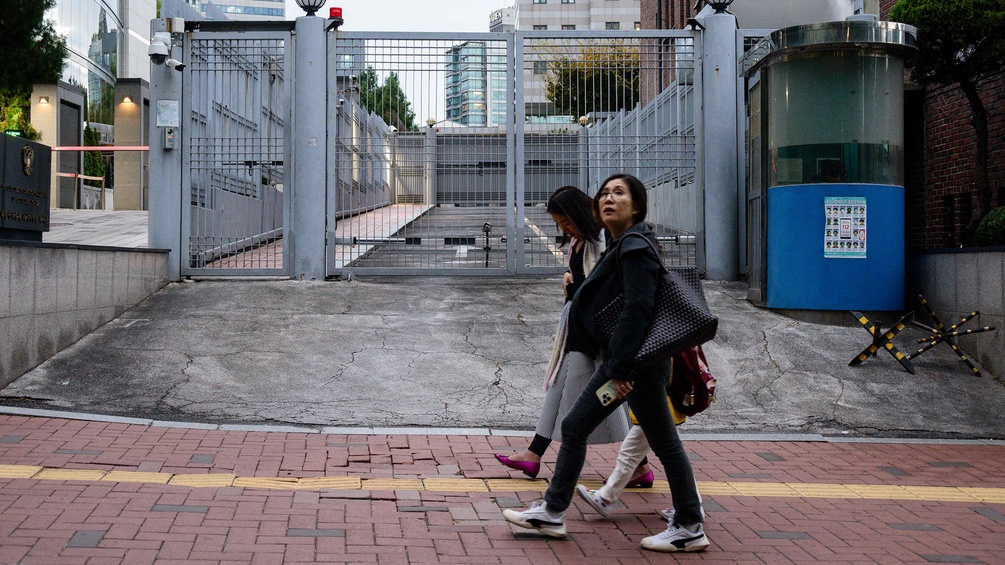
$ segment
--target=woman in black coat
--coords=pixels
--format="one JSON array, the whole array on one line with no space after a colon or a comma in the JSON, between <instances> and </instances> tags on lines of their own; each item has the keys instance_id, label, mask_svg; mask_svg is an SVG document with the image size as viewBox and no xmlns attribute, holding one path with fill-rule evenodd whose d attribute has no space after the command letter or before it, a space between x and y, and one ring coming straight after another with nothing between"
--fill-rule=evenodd
<instances>
[{"instance_id":1,"label":"woman in black coat","mask_svg":"<svg viewBox=\"0 0 1005 565\"><path fill-rule=\"evenodd\" d=\"M655 234L651 225L645 222L647 197L644 185L632 175L616 174L605 180L593 201L594 213L613 238L607 252L573 297L570 312L568 343L585 351L595 352L604 359L562 424L562 440L554 475L542 503L535 503L525 511L504 510L504 517L510 522L555 537L565 537L564 512L569 506L586 457L586 440L592 430L626 400L656 455L663 465L671 491L675 515L665 532L642 539L642 548L666 552L705 550L709 543L702 528L703 516L692 468L672 420L666 400L665 389L670 373L670 359L652 366L638 367L633 361L653 318L656 293L662 271L662 263L646 239L655 244ZM593 316L623 292L626 300L613 335L608 340L593 322ZM609 382L617 399L605 407L595 393Z\"/></svg>"}]
</instances>

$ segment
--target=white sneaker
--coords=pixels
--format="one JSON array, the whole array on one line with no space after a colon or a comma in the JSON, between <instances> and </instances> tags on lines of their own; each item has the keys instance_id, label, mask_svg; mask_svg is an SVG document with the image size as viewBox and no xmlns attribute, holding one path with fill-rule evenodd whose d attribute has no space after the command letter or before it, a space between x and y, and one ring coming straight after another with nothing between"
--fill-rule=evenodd
<instances>
[{"instance_id":1,"label":"white sneaker","mask_svg":"<svg viewBox=\"0 0 1005 565\"><path fill-rule=\"evenodd\" d=\"M536 530L547 536L558 538L566 538L566 531L564 523L564 513L551 513L544 502L535 502L529 509L522 511L507 509L503 511L504 518L508 521L522 527Z\"/></svg>"},{"instance_id":2,"label":"white sneaker","mask_svg":"<svg viewBox=\"0 0 1005 565\"><path fill-rule=\"evenodd\" d=\"M595 510L602 516L605 518L610 518L611 514L611 507L613 503L605 501L599 494L598 491L589 489L582 485L577 485L576 490L577 494L582 498Z\"/></svg>"},{"instance_id":3,"label":"white sneaker","mask_svg":"<svg viewBox=\"0 0 1005 565\"><path fill-rule=\"evenodd\" d=\"M695 552L704 550L709 546L709 542L703 531L701 523L696 525L698 531L694 532L671 522L666 530L656 535L644 538L640 545L645 549L662 552Z\"/></svg>"},{"instance_id":4,"label":"white sneaker","mask_svg":"<svg viewBox=\"0 0 1005 565\"><path fill-rule=\"evenodd\" d=\"M663 509L657 511L658 514L669 523L672 523L675 519L675 509L672 505L669 508ZM701 510L701 515L703 519L707 516L702 505Z\"/></svg>"}]
</instances>

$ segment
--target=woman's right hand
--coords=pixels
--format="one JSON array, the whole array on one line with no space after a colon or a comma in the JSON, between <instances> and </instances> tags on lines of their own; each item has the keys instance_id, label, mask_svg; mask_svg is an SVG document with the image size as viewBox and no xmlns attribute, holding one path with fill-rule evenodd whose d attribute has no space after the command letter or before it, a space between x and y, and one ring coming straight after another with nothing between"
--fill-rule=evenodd
<instances>
[{"instance_id":1,"label":"woman's right hand","mask_svg":"<svg viewBox=\"0 0 1005 565\"><path fill-rule=\"evenodd\" d=\"M617 395L619 399L623 399L630 393L633 388L631 381L627 381L615 379L611 379L614 390Z\"/></svg>"},{"instance_id":2,"label":"woman's right hand","mask_svg":"<svg viewBox=\"0 0 1005 565\"><path fill-rule=\"evenodd\" d=\"M568 287L573 281L573 277L571 272L566 271L563 276L563 291L567 298L568 296Z\"/></svg>"}]
</instances>

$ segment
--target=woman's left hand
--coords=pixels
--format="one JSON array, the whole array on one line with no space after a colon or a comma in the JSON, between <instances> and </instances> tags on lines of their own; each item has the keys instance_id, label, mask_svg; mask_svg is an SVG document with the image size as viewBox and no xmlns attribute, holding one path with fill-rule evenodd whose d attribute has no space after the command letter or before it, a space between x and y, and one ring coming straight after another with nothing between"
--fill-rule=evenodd
<instances>
[{"instance_id":1,"label":"woman's left hand","mask_svg":"<svg viewBox=\"0 0 1005 565\"><path fill-rule=\"evenodd\" d=\"M614 391L617 395L619 399L623 399L630 393L633 388L631 382L617 379L612 379L611 382L613 386Z\"/></svg>"}]
</instances>

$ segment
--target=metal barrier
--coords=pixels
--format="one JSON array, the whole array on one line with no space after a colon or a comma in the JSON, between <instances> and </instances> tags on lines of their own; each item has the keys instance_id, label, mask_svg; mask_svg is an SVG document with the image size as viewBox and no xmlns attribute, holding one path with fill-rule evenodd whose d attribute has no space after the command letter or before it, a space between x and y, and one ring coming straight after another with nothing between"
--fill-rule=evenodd
<instances>
[{"instance_id":1,"label":"metal barrier","mask_svg":"<svg viewBox=\"0 0 1005 565\"><path fill-rule=\"evenodd\" d=\"M288 49L293 39L289 31L196 31L186 34L182 185L190 188L190 205L183 209L183 275L288 275L283 242L289 204L284 198L293 111L314 112L327 123L327 190L325 200L327 274L518 274L557 273L566 267L560 232L545 210L548 195L562 185L574 185L593 195L610 172L627 172L638 176L649 188L649 219L655 223L668 264L700 264L701 192L696 181L695 110L700 89L692 31L588 31L444 34L328 32L327 37L327 109L291 108Z\"/></svg>"},{"instance_id":2,"label":"metal barrier","mask_svg":"<svg viewBox=\"0 0 1005 565\"><path fill-rule=\"evenodd\" d=\"M185 98L188 103L183 120L183 146L186 162L182 172L183 186L190 186L190 206L183 206L183 234L187 234L188 256L182 267L183 275L285 275L282 239L285 213L283 193L285 173L284 162L290 116L286 50L290 41L289 32L194 32L186 36Z\"/></svg>"}]
</instances>

